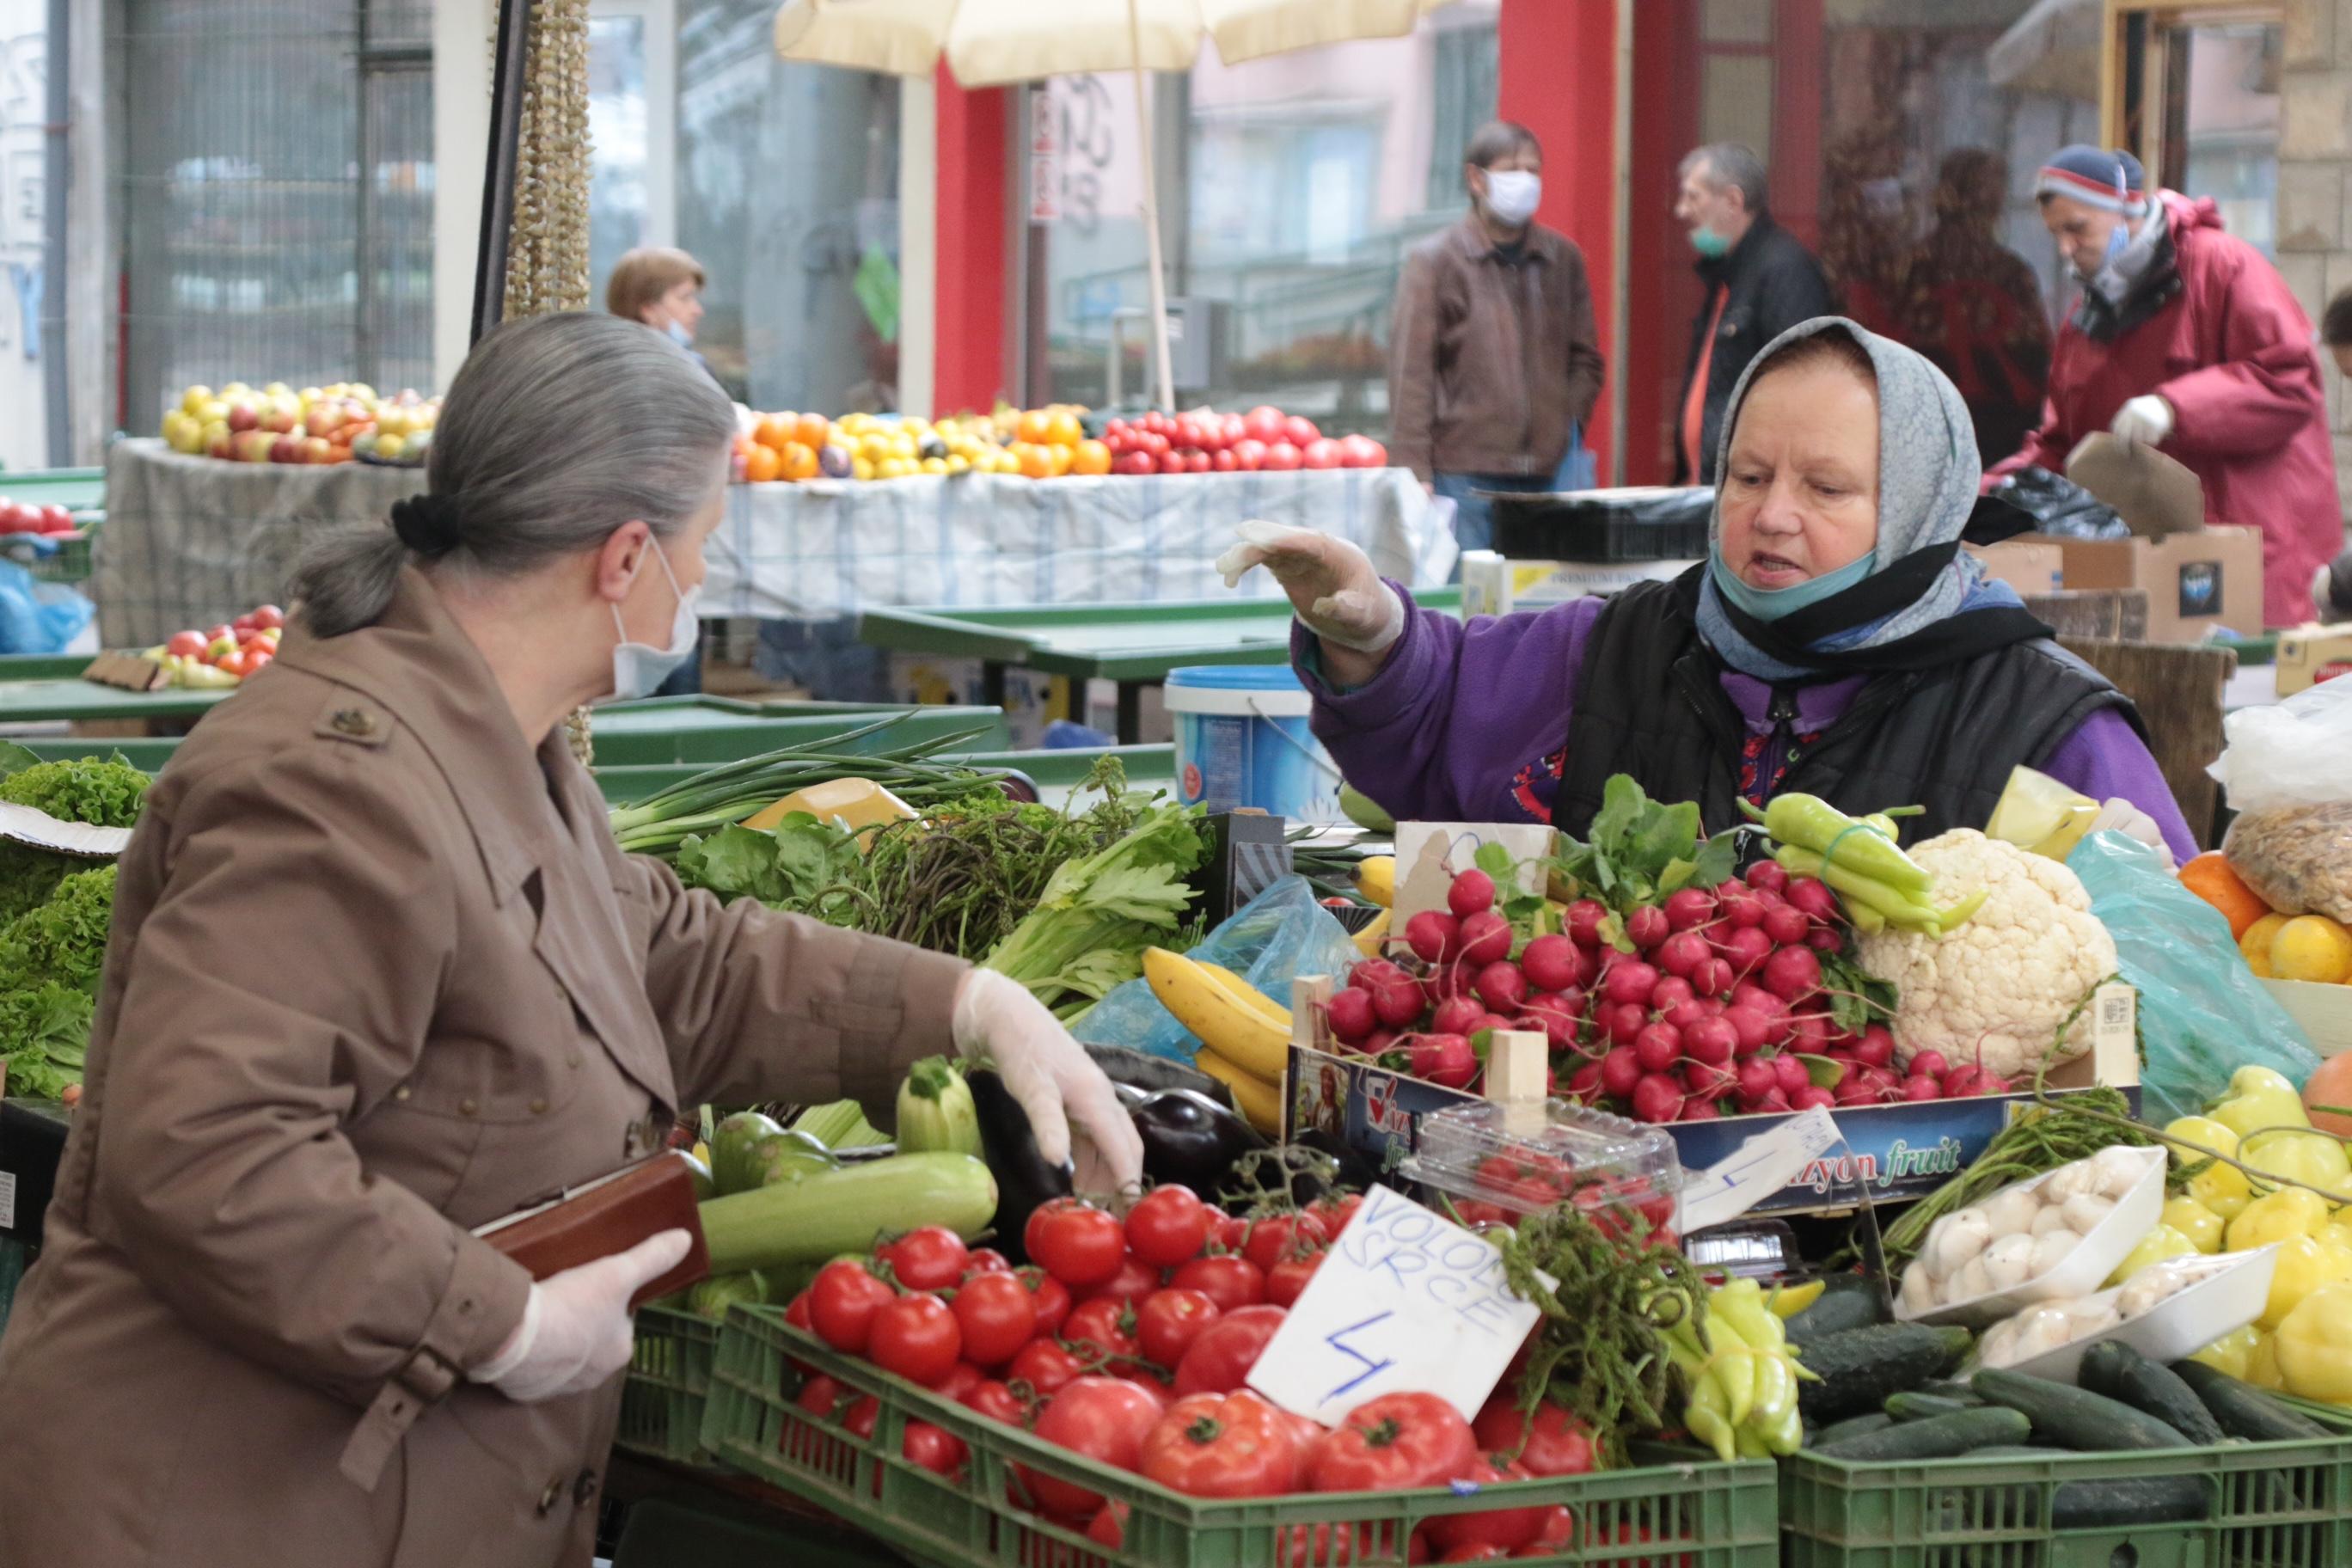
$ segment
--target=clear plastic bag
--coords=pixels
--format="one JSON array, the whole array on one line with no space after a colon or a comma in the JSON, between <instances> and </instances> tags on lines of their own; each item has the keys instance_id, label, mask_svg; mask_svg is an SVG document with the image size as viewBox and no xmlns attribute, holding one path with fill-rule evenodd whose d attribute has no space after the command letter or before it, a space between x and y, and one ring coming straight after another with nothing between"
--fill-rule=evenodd
<instances>
[{"instance_id":1,"label":"clear plastic bag","mask_svg":"<svg viewBox=\"0 0 2352 1568\"><path fill-rule=\"evenodd\" d=\"M1301 974L1339 975L1362 957L1348 932L1320 902L1309 882L1296 875L1279 879L1221 925L1190 956L1227 968L1287 1009L1292 982ZM1157 1000L1146 981L1138 980L1118 986L1072 1026L1076 1037L1087 1044L1121 1047L1189 1063L1197 1049L1190 1033Z\"/></svg>"},{"instance_id":2,"label":"clear plastic bag","mask_svg":"<svg viewBox=\"0 0 2352 1568\"><path fill-rule=\"evenodd\" d=\"M52 655L63 653L91 623L96 610L90 601L72 588L37 580L22 566L0 561L0 655Z\"/></svg>"},{"instance_id":3,"label":"clear plastic bag","mask_svg":"<svg viewBox=\"0 0 2352 1568\"><path fill-rule=\"evenodd\" d=\"M2320 1063L2303 1030L2252 973L2240 954L2226 916L2183 886L2152 848L2118 832L2104 831L2088 835L2066 860L2092 898L2093 911L2106 926L2116 944L2120 973L2139 992L2138 1018L2142 1039L2143 1121L2159 1126L2178 1116L2201 1114L2208 1103L2225 1090L2235 1069L2251 1064L2270 1067L2299 1086Z\"/></svg>"},{"instance_id":4,"label":"clear plastic bag","mask_svg":"<svg viewBox=\"0 0 2352 1568\"><path fill-rule=\"evenodd\" d=\"M2352 679L2316 684L2274 705L2238 710L2226 719L2227 746L2207 771L2222 784L2237 815L2221 847L2233 870L2273 909L2290 913L2316 913L2352 923Z\"/></svg>"}]
</instances>

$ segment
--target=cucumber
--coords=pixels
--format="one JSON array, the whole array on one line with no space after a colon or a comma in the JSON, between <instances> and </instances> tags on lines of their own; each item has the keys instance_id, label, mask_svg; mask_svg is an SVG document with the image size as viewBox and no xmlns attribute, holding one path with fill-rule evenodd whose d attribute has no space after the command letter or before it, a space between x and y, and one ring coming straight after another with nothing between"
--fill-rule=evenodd
<instances>
[{"instance_id":1,"label":"cucumber","mask_svg":"<svg viewBox=\"0 0 2352 1568\"><path fill-rule=\"evenodd\" d=\"M1792 1344L1810 1344L1840 1333L1890 1321L1892 1312L1879 1286L1859 1275L1843 1274L1826 1278L1822 1294L1811 1305L1786 1320L1785 1336Z\"/></svg>"},{"instance_id":2,"label":"cucumber","mask_svg":"<svg viewBox=\"0 0 2352 1568\"><path fill-rule=\"evenodd\" d=\"M2226 1435L2252 1442L2322 1439L2335 1436L2326 1427L2277 1401L2263 1391L2199 1362L2183 1360L2169 1368L2195 1394Z\"/></svg>"},{"instance_id":3,"label":"cucumber","mask_svg":"<svg viewBox=\"0 0 2352 1568\"><path fill-rule=\"evenodd\" d=\"M2119 1400L2166 1423L2200 1445L2221 1443L2225 1433L2189 1384L2176 1374L2118 1341L2105 1341L2092 1346L2081 1360L2079 1381L2084 1388Z\"/></svg>"},{"instance_id":4,"label":"cucumber","mask_svg":"<svg viewBox=\"0 0 2352 1568\"><path fill-rule=\"evenodd\" d=\"M1917 1324L1884 1323L1846 1331L1803 1346L1798 1359L1819 1380L1799 1384L1800 1411L1808 1421L1824 1424L1882 1407L1886 1398L1948 1373L1967 1352L1972 1339L1968 1330L1954 1327L1934 1328Z\"/></svg>"},{"instance_id":5,"label":"cucumber","mask_svg":"<svg viewBox=\"0 0 2352 1568\"><path fill-rule=\"evenodd\" d=\"M2116 1399L2034 1376L2005 1370L1985 1369L1976 1373L1971 1383L1978 1393L1995 1405L2016 1410L2030 1417L2034 1432L2085 1452L2178 1448L2195 1446L2188 1436L2160 1419Z\"/></svg>"},{"instance_id":6,"label":"cucumber","mask_svg":"<svg viewBox=\"0 0 2352 1568\"><path fill-rule=\"evenodd\" d=\"M1962 1400L1919 1391L1911 1391L1890 1395L1885 1403L1885 1412L1899 1422L1913 1422L1958 1413L1967 1409L1985 1407L1986 1402L1980 1398Z\"/></svg>"},{"instance_id":7,"label":"cucumber","mask_svg":"<svg viewBox=\"0 0 2352 1568\"><path fill-rule=\"evenodd\" d=\"M2207 1518L2211 1505L2213 1487L2210 1478L2195 1475L2172 1475L2128 1479L2072 1481L2060 1484L2053 1493L2052 1524L2056 1529L2099 1528L2135 1528L2147 1524L2188 1521Z\"/></svg>"},{"instance_id":8,"label":"cucumber","mask_svg":"<svg viewBox=\"0 0 2352 1568\"><path fill-rule=\"evenodd\" d=\"M1956 1401L1972 1406L1982 1405L1988 1402L1967 1383L1944 1379L1936 1379L1921 1384L1916 1392Z\"/></svg>"},{"instance_id":9,"label":"cucumber","mask_svg":"<svg viewBox=\"0 0 2352 1568\"><path fill-rule=\"evenodd\" d=\"M1822 1457L1853 1462L1876 1462L1957 1457L1988 1446L2021 1443L2032 1428L2029 1418L2014 1409L1989 1406L1906 1422L1814 1450Z\"/></svg>"},{"instance_id":10,"label":"cucumber","mask_svg":"<svg viewBox=\"0 0 2352 1568\"><path fill-rule=\"evenodd\" d=\"M1817 1450L1824 1445L1837 1443L1883 1430L1894 1425L1895 1417L1882 1411L1854 1416L1837 1422L1812 1435L1804 1444L1805 1448Z\"/></svg>"},{"instance_id":11,"label":"cucumber","mask_svg":"<svg viewBox=\"0 0 2352 1568\"><path fill-rule=\"evenodd\" d=\"M770 1268L868 1249L879 1236L929 1225L942 1225L968 1239L987 1227L996 1212L997 1186L982 1162L961 1153L930 1152L898 1155L715 1199L698 1207L713 1274Z\"/></svg>"}]
</instances>

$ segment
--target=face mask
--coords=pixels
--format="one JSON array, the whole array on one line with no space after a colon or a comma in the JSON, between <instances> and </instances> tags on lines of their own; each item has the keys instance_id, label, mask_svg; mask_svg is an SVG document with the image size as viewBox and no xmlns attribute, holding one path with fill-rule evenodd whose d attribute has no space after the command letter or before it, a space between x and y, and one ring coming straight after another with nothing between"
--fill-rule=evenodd
<instances>
[{"instance_id":1,"label":"face mask","mask_svg":"<svg viewBox=\"0 0 2352 1568\"><path fill-rule=\"evenodd\" d=\"M666 325L666 331L670 339L682 348L690 348L694 341L693 333L677 321L672 320Z\"/></svg>"},{"instance_id":2,"label":"face mask","mask_svg":"<svg viewBox=\"0 0 2352 1568\"><path fill-rule=\"evenodd\" d=\"M1487 172L1486 202L1490 212L1505 225L1515 226L1524 224L1531 218L1539 204L1541 187L1540 175L1524 171L1497 170Z\"/></svg>"},{"instance_id":3,"label":"face mask","mask_svg":"<svg viewBox=\"0 0 2352 1568\"><path fill-rule=\"evenodd\" d=\"M698 636L698 601L699 589L681 591L663 552L657 545L648 545L649 553L658 562L678 599L668 646L661 648L629 641L618 604L611 606L619 639L613 652L613 694L606 701L648 697L694 652Z\"/></svg>"},{"instance_id":4,"label":"face mask","mask_svg":"<svg viewBox=\"0 0 2352 1568\"><path fill-rule=\"evenodd\" d=\"M1717 555L1710 563L1714 583L1726 598L1756 619L1769 622L1803 609L1867 578L1874 568L1874 550L1856 561L1829 573L1781 589L1758 589L1741 579Z\"/></svg>"},{"instance_id":5,"label":"face mask","mask_svg":"<svg viewBox=\"0 0 2352 1568\"><path fill-rule=\"evenodd\" d=\"M1731 247L1730 240L1710 228L1703 226L1689 231L1689 239L1695 250L1702 257L1711 258L1719 258L1727 254Z\"/></svg>"},{"instance_id":6,"label":"face mask","mask_svg":"<svg viewBox=\"0 0 2352 1568\"><path fill-rule=\"evenodd\" d=\"M2110 230L2105 246L2105 261L2110 265L2126 248L2130 239L2128 221L2122 221Z\"/></svg>"}]
</instances>

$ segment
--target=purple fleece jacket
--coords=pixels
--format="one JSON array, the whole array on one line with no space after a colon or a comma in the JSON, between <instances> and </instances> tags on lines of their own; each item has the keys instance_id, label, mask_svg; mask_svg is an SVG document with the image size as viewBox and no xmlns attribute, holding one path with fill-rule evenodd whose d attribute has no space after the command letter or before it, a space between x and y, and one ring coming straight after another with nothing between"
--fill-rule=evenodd
<instances>
[{"instance_id":1,"label":"purple fleece jacket","mask_svg":"<svg viewBox=\"0 0 2352 1568\"><path fill-rule=\"evenodd\" d=\"M1316 701L1311 724L1351 783L1402 820L1548 821L1558 784L1556 758L1569 728L1573 691L1603 600L1591 596L1538 610L1465 623L1451 614L1417 608L1407 593L1406 630L1370 684L1341 692L1323 678L1312 635L1294 626L1294 662ZM2105 709L2090 716L2045 759L2043 772L2093 799L2124 798L2155 819L2176 858L2184 861L2198 851L2190 831L2150 752L2121 714ZM1818 733L1843 713L1866 680L1856 677L1798 689L1798 731ZM1720 680L1752 737L1769 733L1769 684L1727 668Z\"/></svg>"}]
</instances>

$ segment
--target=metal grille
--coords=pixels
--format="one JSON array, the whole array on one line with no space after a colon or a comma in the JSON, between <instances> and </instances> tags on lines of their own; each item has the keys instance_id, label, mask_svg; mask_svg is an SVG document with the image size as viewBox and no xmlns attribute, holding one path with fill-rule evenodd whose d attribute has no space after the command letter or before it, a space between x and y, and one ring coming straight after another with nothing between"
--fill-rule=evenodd
<instances>
[{"instance_id":1,"label":"metal grille","mask_svg":"<svg viewBox=\"0 0 2352 1568\"><path fill-rule=\"evenodd\" d=\"M129 111L117 176L125 219L123 356L119 419L127 429L148 431L185 384L281 380L296 386L352 379L393 386L429 382L431 224L430 7L421 1L125 0L118 45Z\"/></svg>"}]
</instances>

